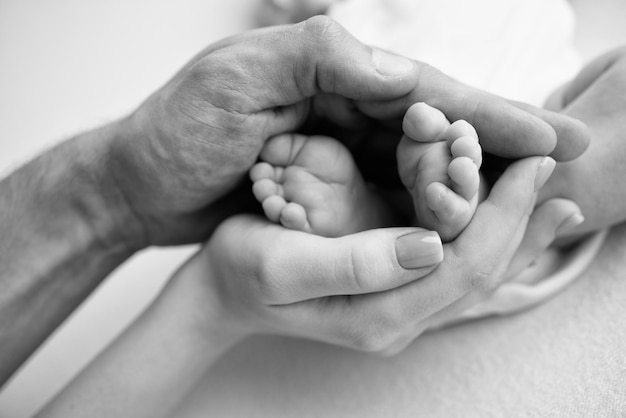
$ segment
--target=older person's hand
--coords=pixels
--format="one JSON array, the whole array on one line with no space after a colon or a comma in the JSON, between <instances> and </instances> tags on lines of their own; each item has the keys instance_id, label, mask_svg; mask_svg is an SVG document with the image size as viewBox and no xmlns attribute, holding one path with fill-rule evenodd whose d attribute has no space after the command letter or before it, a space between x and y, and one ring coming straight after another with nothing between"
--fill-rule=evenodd
<instances>
[{"instance_id":1,"label":"older person's hand","mask_svg":"<svg viewBox=\"0 0 626 418\"><path fill-rule=\"evenodd\" d=\"M551 109L578 118L587 124L592 135L592 141L588 150L579 158L570 162L557 164L554 174L539 195L539 201L555 197L564 197L578 203L586 220L574 233L583 233L614 225L626 220L626 188L624 181L626 172L626 48L620 48L612 51L591 62L573 81L562 88L549 100L548 105Z\"/></svg>"},{"instance_id":2,"label":"older person's hand","mask_svg":"<svg viewBox=\"0 0 626 418\"><path fill-rule=\"evenodd\" d=\"M586 133L579 123L567 118L536 109L531 110L538 118L498 98L460 84L427 65L402 58L363 45L336 23L325 17L316 17L299 24L263 29L227 39L208 47L179 72L169 83L151 97L131 116L120 123L120 131L109 155L113 176L135 220L123 225L126 231L136 230L140 246L195 241L205 238L217 223L215 202L238 183L255 161L265 140L275 134L296 130L307 120L328 114L328 110L320 109L318 97L330 97L344 103L348 101L365 121L401 118L408 107L417 100L432 103L454 119L464 118L473 123L482 136L484 150L510 157L553 154L557 159L569 159L581 153L587 145ZM342 126L342 112L338 112L327 118ZM375 136L375 128L366 124L359 126Z\"/></svg>"},{"instance_id":3,"label":"older person's hand","mask_svg":"<svg viewBox=\"0 0 626 418\"><path fill-rule=\"evenodd\" d=\"M463 86L428 66L366 47L329 18L317 17L296 25L269 28L237 36L215 43L202 52L131 115L107 126L76 136L20 168L0 183L0 203L4 210L0 219L0 284L4 290L0 308L4 320L0 329L0 345L3 353L0 365L0 385L108 274L138 250L150 245L200 241L206 239L221 219L238 211L230 193L255 161L264 142L273 135L294 130L315 117L319 97L326 95L352 103L363 117L383 119L401 117L409 104L417 100L431 102L456 118L467 118L481 133L484 149L514 157L552 154L562 160L580 154L587 145L584 129L570 118L547 113L538 118L499 99ZM335 115L332 121L341 125L345 120ZM571 131L577 135L561 135Z\"/></svg>"}]
</instances>

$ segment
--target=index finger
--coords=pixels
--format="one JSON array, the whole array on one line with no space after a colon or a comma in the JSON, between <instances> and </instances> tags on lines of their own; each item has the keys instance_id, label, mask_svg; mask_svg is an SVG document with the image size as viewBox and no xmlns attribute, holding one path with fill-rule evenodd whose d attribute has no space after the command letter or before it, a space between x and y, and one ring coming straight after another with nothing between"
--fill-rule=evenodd
<instances>
[{"instance_id":1,"label":"index finger","mask_svg":"<svg viewBox=\"0 0 626 418\"><path fill-rule=\"evenodd\" d=\"M468 121L476 128L482 145L485 151L504 158L520 158L538 155L550 155L559 160L570 160L582 154L589 144L589 133L581 122L567 116L522 103L507 100L481 90L468 86L449 77L433 67L421 62L415 62L420 75L418 84L408 95L392 100L373 102L359 102L358 106L366 114L375 118L388 118L402 116L411 105L418 102L423 102L441 110L451 122L461 119Z\"/></svg>"},{"instance_id":2,"label":"index finger","mask_svg":"<svg viewBox=\"0 0 626 418\"><path fill-rule=\"evenodd\" d=\"M225 243L222 248L237 249L237 259L230 261L247 275L256 278L253 283L265 303L272 305L284 305L328 296L351 295L388 290L420 278L431 272L444 256L441 241L436 233L419 228L384 228L366 231L337 238L327 238L299 231L291 230L256 217L241 215L224 223L219 233ZM223 257L234 257L232 253L226 252Z\"/></svg>"}]
</instances>

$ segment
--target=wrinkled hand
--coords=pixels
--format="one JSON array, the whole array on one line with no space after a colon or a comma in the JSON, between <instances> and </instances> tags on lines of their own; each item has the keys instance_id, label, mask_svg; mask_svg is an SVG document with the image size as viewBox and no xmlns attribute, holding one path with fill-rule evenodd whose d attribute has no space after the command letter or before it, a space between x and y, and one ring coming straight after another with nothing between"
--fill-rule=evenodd
<instances>
[{"instance_id":1,"label":"wrinkled hand","mask_svg":"<svg viewBox=\"0 0 626 418\"><path fill-rule=\"evenodd\" d=\"M602 56L591 63L570 83L560 90L549 100L548 105L551 109L578 118L587 124L592 136L592 141L588 150L579 158L570 162L557 164L554 174L539 195L539 201L554 197L563 197L578 202L586 221L574 232L583 233L613 225L626 220L626 187L623 182L626 177L626 80L626 48L620 48Z\"/></svg>"},{"instance_id":2,"label":"wrinkled hand","mask_svg":"<svg viewBox=\"0 0 626 418\"><path fill-rule=\"evenodd\" d=\"M237 212L228 201L219 201L239 183L256 159L265 139L279 133L296 130L307 121L329 113L312 104L319 96L328 96L351 103L359 114L368 119L399 119L414 101L425 101L441 109L452 118L465 118L479 130L486 150L515 157L552 154L558 159L567 159L580 154L586 146L586 137L577 123L565 117L534 109L529 111L539 114L540 119L495 97L460 84L431 67L367 47L355 39L336 23L326 17L316 17L299 24L262 29L229 38L211 45L196 57L130 116L119 122L120 130L108 155L110 171L124 199L125 211L133 213L142 235L139 246L197 241L205 239L221 218L217 215ZM330 122L343 126L348 116L337 113ZM561 131L572 131L576 134L561 138ZM366 127L375 136L375 130Z\"/></svg>"},{"instance_id":3,"label":"wrinkled hand","mask_svg":"<svg viewBox=\"0 0 626 418\"><path fill-rule=\"evenodd\" d=\"M481 204L471 223L455 241L443 246L443 261L439 264L441 253L428 257L416 264L406 264L407 260L420 255L421 246L403 238L421 230L417 228L392 228L367 231L338 238L327 238L285 229L266 220L246 215L239 215L229 219L220 226L208 244L189 264L196 270L193 276L203 281L213 294L210 298L215 304L200 303L198 318L210 318L218 310L221 323L230 330L245 333L266 333L304 337L357 349L392 354L402 349L432 324L454 315L481 297L486 297L499 283L522 239L536 198L535 190L546 181L554 165L542 164L543 158L533 157L513 163L497 182L486 201ZM562 218L552 223L558 226ZM569 216L564 212L558 216Z\"/></svg>"}]
</instances>

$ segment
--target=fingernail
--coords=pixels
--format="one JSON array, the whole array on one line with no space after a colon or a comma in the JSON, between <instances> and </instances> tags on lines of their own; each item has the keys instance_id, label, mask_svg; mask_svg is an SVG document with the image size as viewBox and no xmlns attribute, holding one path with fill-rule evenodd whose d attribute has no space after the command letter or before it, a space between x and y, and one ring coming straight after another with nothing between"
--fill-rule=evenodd
<instances>
[{"instance_id":1,"label":"fingernail","mask_svg":"<svg viewBox=\"0 0 626 418\"><path fill-rule=\"evenodd\" d=\"M412 269L430 266L438 263L443 260L443 249L441 240L438 234L432 231L419 231L399 237L396 241L396 256L399 263L404 269Z\"/></svg>"},{"instance_id":2,"label":"fingernail","mask_svg":"<svg viewBox=\"0 0 626 418\"><path fill-rule=\"evenodd\" d=\"M373 64L379 73L385 76L390 76L390 77L403 75L409 72L413 67L413 63L410 59L390 53L374 48L372 54Z\"/></svg>"},{"instance_id":3,"label":"fingernail","mask_svg":"<svg viewBox=\"0 0 626 418\"><path fill-rule=\"evenodd\" d=\"M580 213L576 213L565 219L557 228L556 231L556 235L566 233L572 230L579 225L584 221L584 216Z\"/></svg>"},{"instance_id":4,"label":"fingernail","mask_svg":"<svg viewBox=\"0 0 626 418\"><path fill-rule=\"evenodd\" d=\"M535 191L539 190L547 181L550 177L554 170L556 164L555 160L549 157L543 157L543 159L540 163L537 170L537 174L536 174L534 187Z\"/></svg>"}]
</instances>

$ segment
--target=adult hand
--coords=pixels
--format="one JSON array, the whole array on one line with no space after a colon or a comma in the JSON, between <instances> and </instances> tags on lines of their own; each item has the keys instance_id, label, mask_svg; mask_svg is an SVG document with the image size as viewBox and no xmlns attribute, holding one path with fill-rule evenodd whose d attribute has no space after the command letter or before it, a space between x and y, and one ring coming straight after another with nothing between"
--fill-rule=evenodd
<instances>
[{"instance_id":1,"label":"adult hand","mask_svg":"<svg viewBox=\"0 0 626 418\"><path fill-rule=\"evenodd\" d=\"M312 100L320 95L329 95L354 103L359 113L369 118L386 119L400 118L414 101L425 101L433 104L455 119L464 117L479 130L486 150L512 157L548 154L554 150L556 158L568 158L580 154L586 146L586 135L580 125L568 118L536 110L548 123L498 98L460 84L431 67L364 46L336 23L325 17L316 17L299 24L264 29L229 38L210 46L189 63L166 85L146 101L134 114L120 122L120 130L109 155L112 174L124 198L124 213L133 213L135 221L125 229L138 225L139 246L196 241L206 238L216 223L214 204L240 181L256 159L265 139L278 133L297 130L305 120L316 115ZM575 131L574 135L557 139L556 131ZM333 121L341 124L342 118L336 115Z\"/></svg>"},{"instance_id":2,"label":"adult hand","mask_svg":"<svg viewBox=\"0 0 626 418\"><path fill-rule=\"evenodd\" d=\"M462 310L469 299L487 295L499 282L522 238L535 201L535 192L547 179L554 165L539 156L513 163L495 185L486 201L480 205L471 223L455 241L443 246L444 260L439 264L438 244L425 247L419 238L422 230L417 228L393 228L368 231L338 238L327 238L286 229L259 218L241 215L228 219L219 227L206 247L192 261L199 281L203 279L212 304L201 303L199 318L220 318L226 328L233 332L254 333L272 333L310 338L362 350L393 353L403 348L432 324L441 321L441 311L450 316Z\"/></svg>"},{"instance_id":3,"label":"adult hand","mask_svg":"<svg viewBox=\"0 0 626 418\"><path fill-rule=\"evenodd\" d=\"M562 197L578 202L586 221L573 232L582 233L613 225L626 220L626 188L623 183L626 176L626 133L625 129L626 99L626 48L620 48L605 54L592 62L570 83L556 93L547 103L550 108L578 118L586 123L592 135L592 141L588 150L579 158L570 162L557 164L554 174L539 195L539 201L555 197Z\"/></svg>"}]
</instances>

